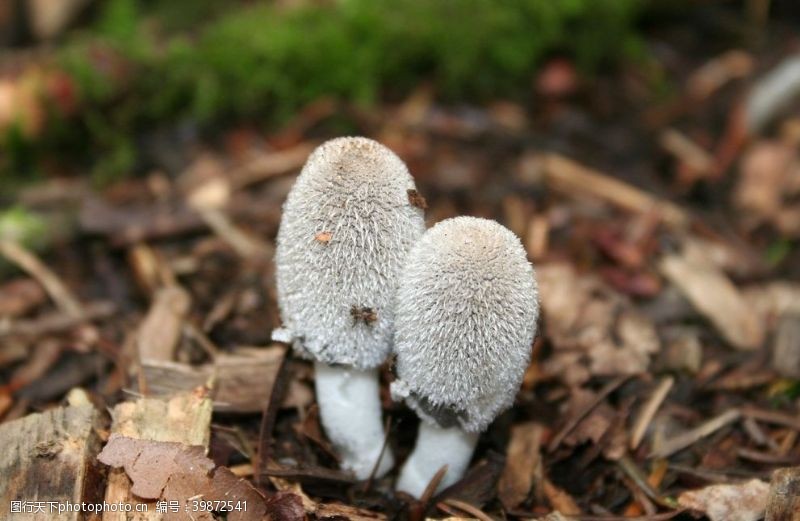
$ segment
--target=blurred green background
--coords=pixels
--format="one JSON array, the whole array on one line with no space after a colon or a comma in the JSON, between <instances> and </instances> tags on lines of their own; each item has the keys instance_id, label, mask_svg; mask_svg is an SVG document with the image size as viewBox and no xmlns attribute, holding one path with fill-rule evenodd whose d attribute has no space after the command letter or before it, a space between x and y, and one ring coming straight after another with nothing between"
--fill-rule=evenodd
<instances>
[{"instance_id":1,"label":"blurred green background","mask_svg":"<svg viewBox=\"0 0 800 521\"><path fill-rule=\"evenodd\" d=\"M642 54L634 25L643 8L642 0L522 0L274 1L76 0L73 17L56 30L34 19L37 14L17 0L0 0L6 4L3 40L9 43L51 42L41 58L25 64L3 63L7 81L0 87L0 181L5 186L40 174L44 158L75 162L101 183L132 173L140 164L137 141L145 134L169 125L200 132L227 124L247 122L266 129L283 123L308 103L326 96L367 108L376 102L401 98L422 82L430 83L441 100L478 102L499 98L523 99L530 94L532 75L545 56L567 55L585 75ZM8 83L8 71L13 71L14 84Z\"/></svg>"}]
</instances>

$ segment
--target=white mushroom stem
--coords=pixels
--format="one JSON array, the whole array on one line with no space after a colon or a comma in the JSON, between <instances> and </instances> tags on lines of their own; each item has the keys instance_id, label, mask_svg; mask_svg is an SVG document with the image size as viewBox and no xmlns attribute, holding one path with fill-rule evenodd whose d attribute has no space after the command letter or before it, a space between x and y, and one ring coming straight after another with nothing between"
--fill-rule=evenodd
<instances>
[{"instance_id":1,"label":"white mushroom stem","mask_svg":"<svg viewBox=\"0 0 800 521\"><path fill-rule=\"evenodd\" d=\"M421 496L436 473L444 466L448 467L446 472L435 492L439 492L457 481L462 477L468 466L480 433L469 433L457 426L445 429L422 420L420 425L415 448L403 466L400 476L396 485L397 490L404 491L417 498Z\"/></svg>"},{"instance_id":2,"label":"white mushroom stem","mask_svg":"<svg viewBox=\"0 0 800 521\"><path fill-rule=\"evenodd\" d=\"M394 458L388 446L381 455L385 439L385 434L382 421L378 373L376 369L361 370L350 367L333 366L320 362L315 362L315 379L316 393L322 426L341 459L341 467L351 471L361 480L369 478L380 456L380 462L374 475L379 478L394 466Z\"/></svg>"}]
</instances>

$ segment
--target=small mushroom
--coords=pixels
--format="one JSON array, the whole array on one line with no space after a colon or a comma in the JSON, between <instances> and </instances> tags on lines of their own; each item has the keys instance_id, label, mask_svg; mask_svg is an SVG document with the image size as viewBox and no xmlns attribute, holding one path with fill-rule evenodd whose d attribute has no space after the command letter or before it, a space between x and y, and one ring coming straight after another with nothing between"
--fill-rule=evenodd
<instances>
[{"instance_id":1,"label":"small mushroom","mask_svg":"<svg viewBox=\"0 0 800 521\"><path fill-rule=\"evenodd\" d=\"M291 343L296 353L314 361L316 393L323 427L341 457L341 466L363 479L370 475L381 453L385 438L381 413L377 367L383 363L390 351L394 321L394 300L400 271L411 246L424 232L423 212L409 202L408 192L415 189L414 181L404 163L386 147L367 138L352 137L329 140L312 153L287 198L277 238L276 259L277 294L284 329L273 331L273 339ZM387 450L380 459L377 475L382 475L393 466L393 455Z\"/></svg>"},{"instance_id":2,"label":"small mushroom","mask_svg":"<svg viewBox=\"0 0 800 521\"><path fill-rule=\"evenodd\" d=\"M456 482L467 468L480 433L504 410L512 404L529 361L539 309L536 283L533 270L520 241L511 231L494 221L471 217L458 217L441 222L426 232L412 249L400 278L395 321L396 380L391 386L392 397L398 401L403 400L416 411L421 420L415 448L403 466L396 488L419 497L436 473L444 466L448 468L439 486L440 490Z\"/></svg>"}]
</instances>

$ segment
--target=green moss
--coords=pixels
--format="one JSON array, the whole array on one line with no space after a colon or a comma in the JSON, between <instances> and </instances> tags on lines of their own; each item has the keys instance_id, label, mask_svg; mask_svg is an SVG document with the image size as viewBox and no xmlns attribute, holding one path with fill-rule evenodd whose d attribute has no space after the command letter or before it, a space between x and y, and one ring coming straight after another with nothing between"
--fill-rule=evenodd
<instances>
[{"instance_id":1,"label":"green moss","mask_svg":"<svg viewBox=\"0 0 800 521\"><path fill-rule=\"evenodd\" d=\"M202 0L197 5L171 0L107 0L91 29L67 42L61 54L61 62L78 86L84 108L71 125L68 140L85 142L84 159L97 165L103 179L129 172L136 160L135 138L151 127L188 119L205 125L236 119L277 124L294 114L298 108L324 95L368 105L386 95L403 96L422 81L430 81L444 99L476 102L495 97L523 97L529 94L531 76L547 53L557 52L573 56L577 64L589 73L618 59L636 45L632 25L643 0L399 0L390 3L371 0L348 0L288 8L264 1L227 4L223 11L218 3ZM59 138L42 140L58 147ZM196 6L202 16L190 14Z\"/></svg>"}]
</instances>

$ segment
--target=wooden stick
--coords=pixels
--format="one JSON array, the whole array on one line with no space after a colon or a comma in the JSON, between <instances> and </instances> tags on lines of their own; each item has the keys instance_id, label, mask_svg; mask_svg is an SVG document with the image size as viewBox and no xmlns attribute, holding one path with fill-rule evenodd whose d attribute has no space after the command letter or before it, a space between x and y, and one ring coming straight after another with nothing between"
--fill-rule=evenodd
<instances>
[{"instance_id":1,"label":"wooden stick","mask_svg":"<svg viewBox=\"0 0 800 521\"><path fill-rule=\"evenodd\" d=\"M543 163L545 179L552 188L568 195L577 193L599 198L627 211L644 214L654 212L668 225L673 228L684 229L688 227L691 220L689 215L678 206L595 170L586 167L572 160L557 154L550 153L544 156Z\"/></svg>"},{"instance_id":2,"label":"wooden stick","mask_svg":"<svg viewBox=\"0 0 800 521\"><path fill-rule=\"evenodd\" d=\"M717 416L695 428L677 436L666 442L651 453L650 457L665 458L673 454L690 446L701 438L708 436L725 426L738 420L741 416L741 412L737 409L732 409L722 414Z\"/></svg>"},{"instance_id":3,"label":"wooden stick","mask_svg":"<svg viewBox=\"0 0 800 521\"><path fill-rule=\"evenodd\" d=\"M674 378L671 376L664 377L652 394L649 400L642 408L633 427L630 442L630 446L631 450L636 450L641 442L648 426L666 397L674 383Z\"/></svg>"},{"instance_id":4,"label":"wooden stick","mask_svg":"<svg viewBox=\"0 0 800 521\"><path fill-rule=\"evenodd\" d=\"M42 286L55 303L67 314L74 317L82 316L83 310L81 304L72 294L56 274L45 265L38 257L16 241L8 239L0 240L0 253L12 262L35 278Z\"/></svg>"}]
</instances>

